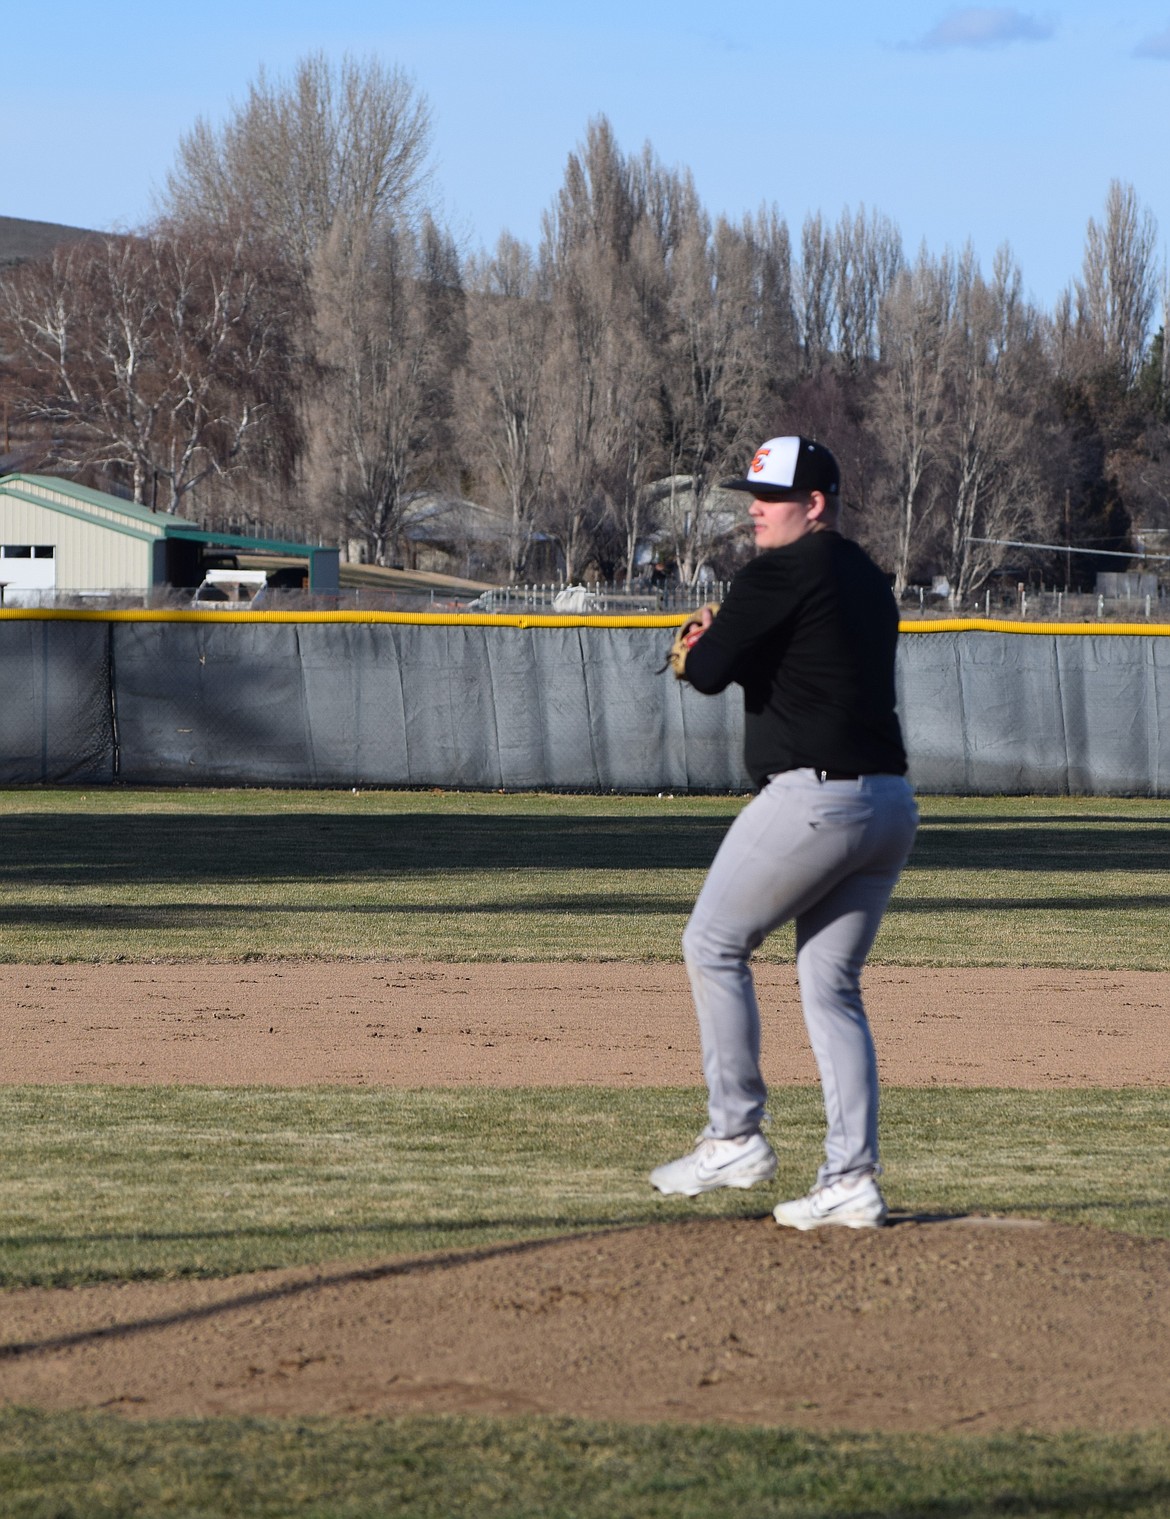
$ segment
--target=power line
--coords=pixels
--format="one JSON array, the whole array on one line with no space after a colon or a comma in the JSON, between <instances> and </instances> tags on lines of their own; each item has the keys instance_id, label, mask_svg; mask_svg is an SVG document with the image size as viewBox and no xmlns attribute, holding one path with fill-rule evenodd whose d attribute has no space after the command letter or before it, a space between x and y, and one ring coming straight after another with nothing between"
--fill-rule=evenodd
<instances>
[{"instance_id":1,"label":"power line","mask_svg":"<svg viewBox=\"0 0 1170 1519\"><path fill-rule=\"evenodd\" d=\"M1143 551L1125 552L1073 547L1068 545L1049 544L978 537L967 535L966 541L977 543L1042 550L1067 554L1087 554L1096 556L1113 557L1170 562L1170 555L1153 554Z\"/></svg>"}]
</instances>

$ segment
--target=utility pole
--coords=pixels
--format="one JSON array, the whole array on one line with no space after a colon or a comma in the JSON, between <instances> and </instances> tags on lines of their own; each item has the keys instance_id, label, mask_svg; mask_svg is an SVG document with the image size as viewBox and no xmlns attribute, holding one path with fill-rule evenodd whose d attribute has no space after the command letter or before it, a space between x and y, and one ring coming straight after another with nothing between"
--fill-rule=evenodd
<instances>
[{"instance_id":1,"label":"utility pole","mask_svg":"<svg viewBox=\"0 0 1170 1519\"><path fill-rule=\"evenodd\" d=\"M1071 589L1071 554L1070 550L1071 544L1070 509L1070 489L1066 486L1064 506L1064 522L1066 545L1066 574L1065 593L1069 593Z\"/></svg>"}]
</instances>

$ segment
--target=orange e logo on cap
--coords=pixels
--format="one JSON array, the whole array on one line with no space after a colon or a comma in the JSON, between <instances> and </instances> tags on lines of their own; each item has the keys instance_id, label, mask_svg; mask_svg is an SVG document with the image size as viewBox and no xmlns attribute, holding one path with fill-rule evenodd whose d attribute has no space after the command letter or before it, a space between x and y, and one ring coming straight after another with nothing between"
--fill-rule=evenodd
<instances>
[{"instance_id":1,"label":"orange e logo on cap","mask_svg":"<svg viewBox=\"0 0 1170 1519\"><path fill-rule=\"evenodd\" d=\"M761 448L757 452L753 459L750 468L750 473L759 473L763 470L765 461L770 452L769 448Z\"/></svg>"}]
</instances>

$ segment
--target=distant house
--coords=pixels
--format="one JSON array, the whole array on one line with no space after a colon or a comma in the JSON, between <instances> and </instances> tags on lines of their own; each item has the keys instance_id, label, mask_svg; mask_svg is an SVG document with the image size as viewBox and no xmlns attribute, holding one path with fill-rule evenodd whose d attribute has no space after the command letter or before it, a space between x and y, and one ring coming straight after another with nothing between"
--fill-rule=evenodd
<instances>
[{"instance_id":1,"label":"distant house","mask_svg":"<svg viewBox=\"0 0 1170 1519\"><path fill-rule=\"evenodd\" d=\"M507 562L512 526L507 515L461 497L439 491L424 490L412 493L406 501L394 544L395 568L469 579L495 574ZM528 579L554 579L564 562L557 544L548 534L525 527L523 534ZM348 561L352 564L365 564L369 555L366 543L357 537L348 540Z\"/></svg>"},{"instance_id":2,"label":"distant house","mask_svg":"<svg viewBox=\"0 0 1170 1519\"><path fill-rule=\"evenodd\" d=\"M510 522L502 515L463 498L435 492L418 492L410 498L403 515L401 534L407 564L413 569L444 571L472 559L479 553L491 554L507 543Z\"/></svg>"},{"instance_id":3,"label":"distant house","mask_svg":"<svg viewBox=\"0 0 1170 1519\"><path fill-rule=\"evenodd\" d=\"M182 518L53 476L13 473L0 477L0 584L5 605L36 603L53 593L79 595L144 594L164 586L195 588L203 577L206 560L233 551L285 555L307 560L310 589L335 590L338 583L338 551L333 549L203 530Z\"/></svg>"}]
</instances>

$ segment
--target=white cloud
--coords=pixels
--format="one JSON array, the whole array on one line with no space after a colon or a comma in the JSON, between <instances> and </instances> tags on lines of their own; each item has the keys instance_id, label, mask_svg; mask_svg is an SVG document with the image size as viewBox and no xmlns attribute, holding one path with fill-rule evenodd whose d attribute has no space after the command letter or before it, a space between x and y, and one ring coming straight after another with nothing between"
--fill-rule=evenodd
<instances>
[{"instance_id":1,"label":"white cloud","mask_svg":"<svg viewBox=\"0 0 1170 1519\"><path fill-rule=\"evenodd\" d=\"M1149 36L1138 43L1134 50L1135 56L1162 59L1170 59L1170 26L1163 31Z\"/></svg>"},{"instance_id":2,"label":"white cloud","mask_svg":"<svg viewBox=\"0 0 1170 1519\"><path fill-rule=\"evenodd\" d=\"M1053 35L1053 26L1017 10L1004 7L968 7L950 12L916 45L922 49L937 50L960 48L984 49L1003 46L1016 42L1033 42L1047 40Z\"/></svg>"}]
</instances>

